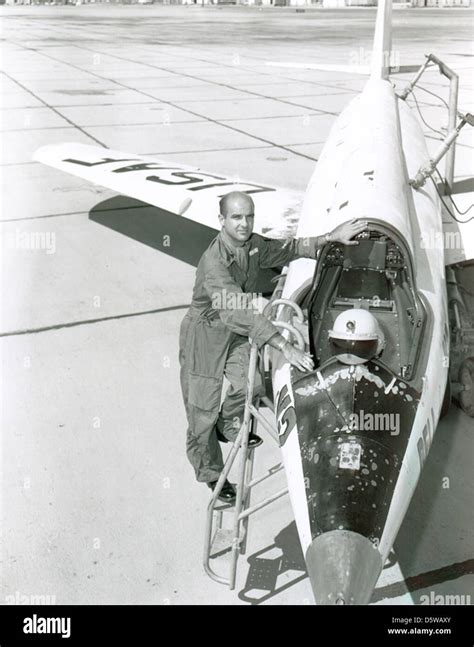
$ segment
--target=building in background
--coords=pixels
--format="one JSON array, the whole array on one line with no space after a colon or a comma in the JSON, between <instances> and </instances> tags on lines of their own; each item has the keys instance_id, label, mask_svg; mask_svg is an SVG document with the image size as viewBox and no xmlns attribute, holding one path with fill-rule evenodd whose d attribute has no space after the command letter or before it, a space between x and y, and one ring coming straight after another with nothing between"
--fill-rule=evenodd
<instances>
[{"instance_id":1,"label":"building in background","mask_svg":"<svg viewBox=\"0 0 474 647\"><path fill-rule=\"evenodd\" d=\"M100 4L151 4L166 5L195 4L200 5L204 4L262 6L271 6L278 7L291 6L300 7L309 6L327 8L335 8L377 6L377 0L0 0L0 5L67 5ZM470 7L473 0L394 0L394 4L403 7Z\"/></svg>"}]
</instances>

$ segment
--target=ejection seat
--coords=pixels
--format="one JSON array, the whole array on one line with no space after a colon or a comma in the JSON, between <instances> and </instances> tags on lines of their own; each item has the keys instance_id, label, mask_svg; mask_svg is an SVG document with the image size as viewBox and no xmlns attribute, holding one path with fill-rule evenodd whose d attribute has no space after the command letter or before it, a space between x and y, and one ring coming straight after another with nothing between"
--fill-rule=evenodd
<instances>
[{"instance_id":1,"label":"ejection seat","mask_svg":"<svg viewBox=\"0 0 474 647\"><path fill-rule=\"evenodd\" d=\"M316 369L333 357L329 336L337 317L350 308L366 310L375 316L385 338L385 345L382 355L382 362L396 375L409 379L413 373L419 351L421 335L428 322L427 312L416 290L409 253L405 245L393 232L375 230L359 235L359 246L344 246L338 243L332 243L323 249L317 265L312 288L301 305L308 308L310 351L315 359Z\"/></svg>"}]
</instances>

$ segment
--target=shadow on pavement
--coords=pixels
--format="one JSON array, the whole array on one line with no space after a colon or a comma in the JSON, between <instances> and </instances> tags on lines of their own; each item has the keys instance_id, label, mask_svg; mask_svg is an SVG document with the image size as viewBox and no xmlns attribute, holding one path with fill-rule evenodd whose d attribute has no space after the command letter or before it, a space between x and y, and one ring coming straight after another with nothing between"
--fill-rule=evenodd
<instances>
[{"instance_id":1,"label":"shadow on pavement","mask_svg":"<svg viewBox=\"0 0 474 647\"><path fill-rule=\"evenodd\" d=\"M98 204L90 211L89 218L93 221L170 256L196 267L202 255L217 234L217 230L131 198L123 196L118 196L106 200ZM256 290L264 295L272 294L275 285L270 281L280 273L272 270L262 270Z\"/></svg>"},{"instance_id":2,"label":"shadow on pavement","mask_svg":"<svg viewBox=\"0 0 474 647\"><path fill-rule=\"evenodd\" d=\"M245 585L238 595L239 599L254 605L264 602L308 577L306 567L297 532L295 522L292 522L275 537L274 543L256 552L247 559L249 569ZM278 583L278 578L286 573L288 578L282 578L282 582ZM308 603L313 602L308 599Z\"/></svg>"}]
</instances>

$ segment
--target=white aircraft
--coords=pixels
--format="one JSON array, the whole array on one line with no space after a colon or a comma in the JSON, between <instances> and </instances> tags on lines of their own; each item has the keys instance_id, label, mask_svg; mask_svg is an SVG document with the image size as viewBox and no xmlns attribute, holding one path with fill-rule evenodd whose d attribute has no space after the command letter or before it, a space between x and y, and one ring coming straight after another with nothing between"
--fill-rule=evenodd
<instances>
[{"instance_id":1,"label":"white aircraft","mask_svg":"<svg viewBox=\"0 0 474 647\"><path fill-rule=\"evenodd\" d=\"M397 95L389 79L391 42L391 0L379 0L370 75L365 87L336 119L304 196L278 187L266 186L192 168L96 147L68 143L40 148L34 159L217 230L215 211L218 198L232 189L251 193L256 208L258 233L272 234L275 221L298 222L297 237L320 236L342 223L361 216L369 222L368 230L358 236L359 246L324 245L316 261L302 258L290 264L281 296L292 303L278 307L276 319L289 325L288 336L314 354L315 371L303 374L289 365L281 354L272 350L272 373L276 420L295 520L317 604L363 604L368 603L408 507L428 453L443 406L450 403L450 339L461 332L466 313L456 285L456 268L474 258L473 226L449 222L443 229L441 200L433 182L427 180L464 123L472 123L472 115L460 115L461 123L448 136L442 151L430 161L421 126L405 100ZM474 358L461 357L459 398L466 413L474 415L473 392ZM425 239L438 240L455 227L463 244L448 250L422 243ZM447 265L452 307L448 313Z\"/></svg>"}]
</instances>

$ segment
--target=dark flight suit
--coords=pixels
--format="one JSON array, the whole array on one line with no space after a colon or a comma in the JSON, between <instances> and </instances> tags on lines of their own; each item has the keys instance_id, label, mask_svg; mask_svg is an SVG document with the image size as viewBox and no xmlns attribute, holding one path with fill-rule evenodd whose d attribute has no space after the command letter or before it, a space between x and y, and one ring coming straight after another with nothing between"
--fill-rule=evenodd
<instances>
[{"instance_id":1,"label":"dark flight suit","mask_svg":"<svg viewBox=\"0 0 474 647\"><path fill-rule=\"evenodd\" d=\"M298 257L316 257L316 239L270 240L254 233L244 246L248 252L247 271L239 265L237 254L220 233L211 243L198 264L191 305L181 324L179 357L181 368L180 379L189 427L187 434L187 456L195 470L197 481L208 482L217 480L223 468L222 455L216 435L215 426L231 441L235 440L242 422L250 350L249 337L261 347L279 331L271 322L254 308L231 307L233 302L239 304L239 294L255 292L259 269L282 267ZM219 413L224 374L231 383ZM262 391L262 383L256 383L256 394Z\"/></svg>"}]
</instances>

